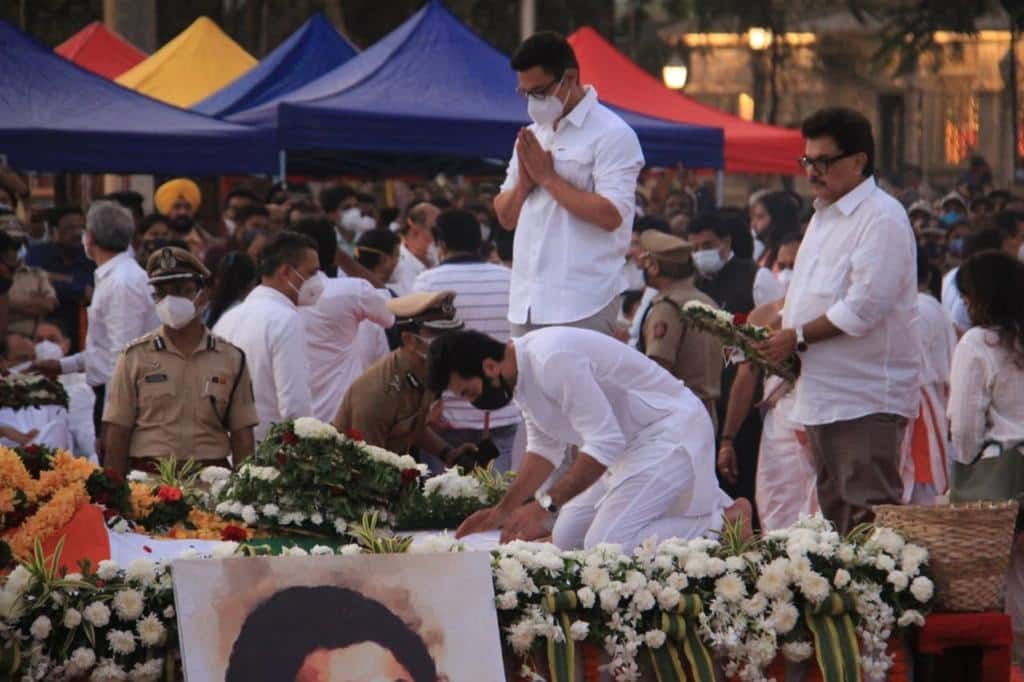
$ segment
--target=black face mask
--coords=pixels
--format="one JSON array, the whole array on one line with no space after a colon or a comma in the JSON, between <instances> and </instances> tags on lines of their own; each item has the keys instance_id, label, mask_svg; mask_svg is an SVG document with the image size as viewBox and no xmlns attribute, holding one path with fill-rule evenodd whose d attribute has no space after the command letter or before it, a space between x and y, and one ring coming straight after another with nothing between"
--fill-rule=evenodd
<instances>
[{"instance_id":1,"label":"black face mask","mask_svg":"<svg viewBox=\"0 0 1024 682\"><path fill-rule=\"evenodd\" d=\"M482 376L482 383L483 389L481 393L471 404L479 410L490 411L496 410L506 406L511 402L513 395L513 391L503 376L499 374L499 385L494 385L486 378Z\"/></svg>"}]
</instances>

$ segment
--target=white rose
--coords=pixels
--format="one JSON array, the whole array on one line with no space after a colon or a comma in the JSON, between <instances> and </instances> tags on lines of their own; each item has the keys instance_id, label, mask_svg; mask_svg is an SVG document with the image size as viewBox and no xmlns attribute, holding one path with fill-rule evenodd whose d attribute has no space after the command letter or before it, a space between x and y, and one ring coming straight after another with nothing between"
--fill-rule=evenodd
<instances>
[{"instance_id":1,"label":"white rose","mask_svg":"<svg viewBox=\"0 0 1024 682\"><path fill-rule=\"evenodd\" d=\"M73 608L69 608L64 614L62 623L65 628L70 630L75 628L81 624L82 618L81 612Z\"/></svg>"},{"instance_id":2,"label":"white rose","mask_svg":"<svg viewBox=\"0 0 1024 682\"><path fill-rule=\"evenodd\" d=\"M112 603L114 610L122 621L134 621L141 615L145 607L143 596L139 591L132 589L125 589L117 592L114 596Z\"/></svg>"},{"instance_id":3,"label":"white rose","mask_svg":"<svg viewBox=\"0 0 1024 682\"><path fill-rule=\"evenodd\" d=\"M97 572L97 576L104 581L109 581L113 580L118 576L120 568L117 563L111 560L101 560L98 565Z\"/></svg>"},{"instance_id":4,"label":"white rose","mask_svg":"<svg viewBox=\"0 0 1024 682\"><path fill-rule=\"evenodd\" d=\"M596 600L596 594L592 588L585 586L577 590L577 597L580 604L583 608L588 609L592 608Z\"/></svg>"},{"instance_id":5,"label":"white rose","mask_svg":"<svg viewBox=\"0 0 1024 682\"><path fill-rule=\"evenodd\" d=\"M911 581L910 588L911 593L916 600L922 603L926 603L932 599L934 592L934 584L928 577L920 576Z\"/></svg>"},{"instance_id":6,"label":"white rose","mask_svg":"<svg viewBox=\"0 0 1024 682\"><path fill-rule=\"evenodd\" d=\"M515 609L518 605L518 598L516 593L511 591L500 593L497 598L496 602L499 609L504 610L508 610Z\"/></svg>"},{"instance_id":7,"label":"white rose","mask_svg":"<svg viewBox=\"0 0 1024 682\"><path fill-rule=\"evenodd\" d=\"M645 633L644 637L644 641L647 646L653 649L659 648L663 646L666 640L666 635L664 631L657 629L651 630Z\"/></svg>"},{"instance_id":8,"label":"white rose","mask_svg":"<svg viewBox=\"0 0 1024 682\"><path fill-rule=\"evenodd\" d=\"M95 627L105 627L108 625L111 613L109 608L101 602L94 602L83 610L83 618Z\"/></svg>"},{"instance_id":9,"label":"white rose","mask_svg":"<svg viewBox=\"0 0 1024 682\"><path fill-rule=\"evenodd\" d=\"M907 575L901 571L893 571L887 576L887 581L893 585L896 592L901 592L907 588L909 584L909 579Z\"/></svg>"},{"instance_id":10,"label":"white rose","mask_svg":"<svg viewBox=\"0 0 1024 682\"><path fill-rule=\"evenodd\" d=\"M907 627L911 625L921 627L925 625L925 620L923 616L920 612L911 609L904 612L898 619L897 624L900 627Z\"/></svg>"},{"instance_id":11,"label":"white rose","mask_svg":"<svg viewBox=\"0 0 1024 682\"><path fill-rule=\"evenodd\" d=\"M736 602L745 597L747 593L746 586L741 578L732 573L729 573L717 579L715 585L715 593L727 602Z\"/></svg>"},{"instance_id":12,"label":"white rose","mask_svg":"<svg viewBox=\"0 0 1024 682\"><path fill-rule=\"evenodd\" d=\"M146 585L152 583L156 577L156 570L153 562L144 558L138 558L131 562L126 569L126 578L130 580L136 580L141 582Z\"/></svg>"},{"instance_id":13,"label":"white rose","mask_svg":"<svg viewBox=\"0 0 1024 682\"><path fill-rule=\"evenodd\" d=\"M851 574L846 570L841 568L837 570L833 579L833 585L838 589L843 589L851 582Z\"/></svg>"},{"instance_id":14,"label":"white rose","mask_svg":"<svg viewBox=\"0 0 1024 682\"><path fill-rule=\"evenodd\" d=\"M589 633L589 625L587 622L578 620L573 622L570 628L570 636L573 641L582 641L586 639Z\"/></svg>"},{"instance_id":15,"label":"white rose","mask_svg":"<svg viewBox=\"0 0 1024 682\"><path fill-rule=\"evenodd\" d=\"M122 655L127 655L132 653L136 648L135 636L132 632L120 630L111 630L107 632L106 638L112 650L116 653Z\"/></svg>"},{"instance_id":16,"label":"white rose","mask_svg":"<svg viewBox=\"0 0 1024 682\"><path fill-rule=\"evenodd\" d=\"M136 628L138 632L140 640L145 647L154 647L163 643L166 635L166 628L154 614L149 614L138 621Z\"/></svg>"},{"instance_id":17,"label":"white rose","mask_svg":"<svg viewBox=\"0 0 1024 682\"><path fill-rule=\"evenodd\" d=\"M36 640L45 640L50 634L52 630L52 624L49 618L45 616L39 616L32 624L29 631Z\"/></svg>"}]
</instances>

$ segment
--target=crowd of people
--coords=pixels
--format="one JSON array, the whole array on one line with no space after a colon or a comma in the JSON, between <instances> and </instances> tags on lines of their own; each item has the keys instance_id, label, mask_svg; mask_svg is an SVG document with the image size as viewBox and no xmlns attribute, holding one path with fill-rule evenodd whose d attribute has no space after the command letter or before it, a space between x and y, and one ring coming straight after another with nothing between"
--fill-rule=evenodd
<instances>
[{"instance_id":1,"label":"crowd of people","mask_svg":"<svg viewBox=\"0 0 1024 682\"><path fill-rule=\"evenodd\" d=\"M51 212L43 236L29 236L14 214L27 189L14 172L0 171L0 264L7 364L62 376L71 391L76 454L99 457L114 469L149 468L170 455L236 466L249 455L273 422L311 415L374 445L412 454L435 469L486 464L519 473L502 503L467 519L459 534L500 528L504 539L549 537L565 548L613 541L631 547L651 535L698 536L721 528L723 519L768 530L792 525L801 513L820 511L844 532L871 518L873 504L1016 498L1024 486L1024 198L992 187L992 174L979 158L951 192L940 196L913 170L876 182L874 137L868 119L852 109L826 108L803 121L804 167L812 198L788 189L760 189L741 207L715 207L708 189L687 173L646 170L636 134L583 83L572 48L561 36L542 32L523 42L511 60L534 123L510 141L510 163L501 185L413 184L397 207L385 207L370 185L328 184L315 196L305 185L276 185L262 197L243 184L226 193L216 225L199 218L204 196L190 178L173 178L155 190L153 214L143 215L143 196L121 191L83 208L67 205ZM680 316L695 301L771 331L755 350L770 362L798 364L796 382L768 374ZM1024 553L1015 552L1009 590L1024 594ZM1016 631L1024 631L1024 613L1014 613Z\"/></svg>"}]
</instances>

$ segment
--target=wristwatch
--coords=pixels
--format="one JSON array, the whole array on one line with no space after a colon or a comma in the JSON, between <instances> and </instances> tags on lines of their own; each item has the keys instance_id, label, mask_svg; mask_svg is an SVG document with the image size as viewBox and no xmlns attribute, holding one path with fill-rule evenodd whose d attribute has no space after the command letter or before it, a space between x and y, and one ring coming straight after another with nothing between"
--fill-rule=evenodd
<instances>
[{"instance_id":1,"label":"wristwatch","mask_svg":"<svg viewBox=\"0 0 1024 682\"><path fill-rule=\"evenodd\" d=\"M796 350L801 353L808 351L808 344L805 338L804 332L804 328L801 326L796 329L797 343Z\"/></svg>"},{"instance_id":2,"label":"wristwatch","mask_svg":"<svg viewBox=\"0 0 1024 682\"><path fill-rule=\"evenodd\" d=\"M548 494L542 494L538 491L534 496L535 501L544 509L550 513L555 514L558 510L558 506L553 501L552 497Z\"/></svg>"}]
</instances>

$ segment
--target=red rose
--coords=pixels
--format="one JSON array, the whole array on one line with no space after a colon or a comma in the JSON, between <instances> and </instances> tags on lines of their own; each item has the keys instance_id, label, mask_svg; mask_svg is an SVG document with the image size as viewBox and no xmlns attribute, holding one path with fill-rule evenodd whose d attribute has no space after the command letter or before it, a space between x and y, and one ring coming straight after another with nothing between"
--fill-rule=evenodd
<instances>
[{"instance_id":1,"label":"red rose","mask_svg":"<svg viewBox=\"0 0 1024 682\"><path fill-rule=\"evenodd\" d=\"M292 445L297 444L299 440L293 431L285 431L282 436L282 440L284 444L288 445Z\"/></svg>"},{"instance_id":2,"label":"red rose","mask_svg":"<svg viewBox=\"0 0 1024 682\"><path fill-rule=\"evenodd\" d=\"M743 325L747 323L747 315L743 313L736 313L733 317L733 323L736 325Z\"/></svg>"},{"instance_id":3,"label":"red rose","mask_svg":"<svg viewBox=\"0 0 1024 682\"><path fill-rule=\"evenodd\" d=\"M222 530L221 537L222 541L232 541L239 542L247 540L247 532L241 527L234 525L228 525Z\"/></svg>"},{"instance_id":4,"label":"red rose","mask_svg":"<svg viewBox=\"0 0 1024 682\"><path fill-rule=\"evenodd\" d=\"M353 440L360 441L364 440L363 436L359 430L353 427L351 427L345 431L345 435L349 438Z\"/></svg>"},{"instance_id":5,"label":"red rose","mask_svg":"<svg viewBox=\"0 0 1024 682\"><path fill-rule=\"evenodd\" d=\"M420 470L413 468L412 468L402 470L401 476L402 486L408 486L413 484L420 478Z\"/></svg>"},{"instance_id":6,"label":"red rose","mask_svg":"<svg viewBox=\"0 0 1024 682\"><path fill-rule=\"evenodd\" d=\"M180 501L183 496L181 489L177 487L161 484L158 489L157 496L161 501L167 503Z\"/></svg>"},{"instance_id":7,"label":"red rose","mask_svg":"<svg viewBox=\"0 0 1024 682\"><path fill-rule=\"evenodd\" d=\"M280 466L284 466L286 462L286 458L284 454L279 452L276 456L276 460L278 465Z\"/></svg>"}]
</instances>

